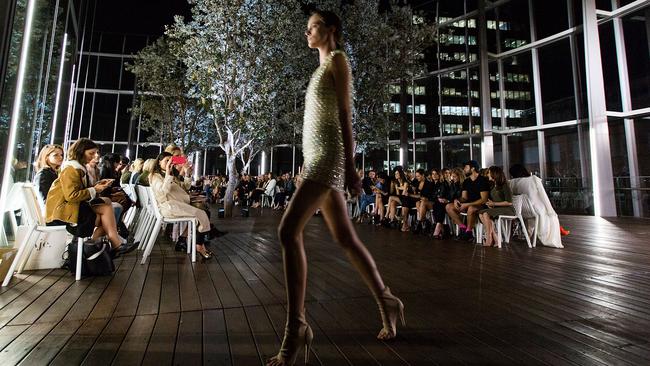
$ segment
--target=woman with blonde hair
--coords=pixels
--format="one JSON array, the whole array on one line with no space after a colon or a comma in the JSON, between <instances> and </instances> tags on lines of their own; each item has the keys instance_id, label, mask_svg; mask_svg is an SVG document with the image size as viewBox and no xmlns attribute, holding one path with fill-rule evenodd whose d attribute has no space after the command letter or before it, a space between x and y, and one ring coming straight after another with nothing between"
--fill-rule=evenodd
<instances>
[{"instance_id":1,"label":"woman with blonde hair","mask_svg":"<svg viewBox=\"0 0 650 366\"><path fill-rule=\"evenodd\" d=\"M36 186L42 202L45 202L50 188L52 184L58 177L58 170L61 166L63 162L63 149L60 145L53 144L49 145L45 145L41 150L35 165L36 174L33 181L34 185Z\"/></svg>"}]
</instances>

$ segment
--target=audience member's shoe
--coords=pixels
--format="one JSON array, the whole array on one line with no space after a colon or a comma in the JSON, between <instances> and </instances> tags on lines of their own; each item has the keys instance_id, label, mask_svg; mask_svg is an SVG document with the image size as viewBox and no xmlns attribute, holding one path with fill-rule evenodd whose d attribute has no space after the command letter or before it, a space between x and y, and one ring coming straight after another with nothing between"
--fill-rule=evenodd
<instances>
[{"instance_id":1,"label":"audience member's shoe","mask_svg":"<svg viewBox=\"0 0 650 366\"><path fill-rule=\"evenodd\" d=\"M127 254L137 248L139 244L139 242L134 242L130 243L125 243L123 244L119 247L114 250L117 258L118 255L119 256Z\"/></svg>"},{"instance_id":2,"label":"audience member's shoe","mask_svg":"<svg viewBox=\"0 0 650 366\"><path fill-rule=\"evenodd\" d=\"M469 231L465 231L465 234L464 232L462 241L473 242L474 240L474 236L472 231L471 230Z\"/></svg>"},{"instance_id":3,"label":"audience member's shoe","mask_svg":"<svg viewBox=\"0 0 650 366\"><path fill-rule=\"evenodd\" d=\"M417 222L413 230L414 235L415 234L419 234L422 230L422 221L417 221Z\"/></svg>"},{"instance_id":4,"label":"audience member's shoe","mask_svg":"<svg viewBox=\"0 0 650 366\"><path fill-rule=\"evenodd\" d=\"M118 230L118 234L122 237L127 238L129 237L129 231L125 224L124 223L120 221L117 226Z\"/></svg>"},{"instance_id":5,"label":"audience member's shoe","mask_svg":"<svg viewBox=\"0 0 650 366\"><path fill-rule=\"evenodd\" d=\"M176 243L175 247L175 251L180 252L186 252L187 250L187 246L186 239L183 237L179 237L179 238Z\"/></svg>"},{"instance_id":6,"label":"audience member's shoe","mask_svg":"<svg viewBox=\"0 0 650 366\"><path fill-rule=\"evenodd\" d=\"M560 225L560 232L561 236L566 236L570 234L570 231L565 229L564 227Z\"/></svg>"}]
</instances>

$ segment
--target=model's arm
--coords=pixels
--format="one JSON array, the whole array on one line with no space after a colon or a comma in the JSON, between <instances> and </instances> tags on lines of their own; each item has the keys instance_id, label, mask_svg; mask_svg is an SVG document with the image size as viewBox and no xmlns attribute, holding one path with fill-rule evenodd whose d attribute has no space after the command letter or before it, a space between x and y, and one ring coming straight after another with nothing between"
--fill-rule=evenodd
<instances>
[{"instance_id":1,"label":"model's arm","mask_svg":"<svg viewBox=\"0 0 650 366\"><path fill-rule=\"evenodd\" d=\"M343 54L338 53L333 56L332 67L332 72L336 92L339 118L341 125L345 157L345 184L353 195L358 195L361 190L361 181L355 170L354 159L354 144L351 119L351 99L352 81L351 72L348 61Z\"/></svg>"}]
</instances>

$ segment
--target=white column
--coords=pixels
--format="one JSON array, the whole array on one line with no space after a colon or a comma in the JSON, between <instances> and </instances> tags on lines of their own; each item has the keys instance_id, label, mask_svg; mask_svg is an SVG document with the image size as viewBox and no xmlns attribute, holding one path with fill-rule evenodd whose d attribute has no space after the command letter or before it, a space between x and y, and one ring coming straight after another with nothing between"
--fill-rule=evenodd
<instances>
[{"instance_id":1,"label":"white column","mask_svg":"<svg viewBox=\"0 0 650 366\"><path fill-rule=\"evenodd\" d=\"M597 21L595 0L582 0L585 54L585 64L587 88L588 110L592 182L595 217L611 217L617 215L613 180L608 123L606 112L606 103L598 26Z\"/></svg>"},{"instance_id":2,"label":"white column","mask_svg":"<svg viewBox=\"0 0 650 366\"><path fill-rule=\"evenodd\" d=\"M490 96L489 64L488 55L487 35L486 0L479 0L479 13L477 26L479 27L479 59L480 63L479 68L480 90L480 109L482 124L481 165L484 167L488 167L494 164L494 154L491 105ZM470 137L470 156L472 156L472 140Z\"/></svg>"}]
</instances>

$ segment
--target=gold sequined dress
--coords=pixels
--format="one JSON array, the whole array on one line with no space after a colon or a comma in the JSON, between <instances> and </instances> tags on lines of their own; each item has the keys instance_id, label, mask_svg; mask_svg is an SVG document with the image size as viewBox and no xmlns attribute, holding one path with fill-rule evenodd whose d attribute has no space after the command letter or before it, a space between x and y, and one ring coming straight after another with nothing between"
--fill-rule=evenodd
<instances>
[{"instance_id":1,"label":"gold sequined dress","mask_svg":"<svg viewBox=\"0 0 650 366\"><path fill-rule=\"evenodd\" d=\"M325 62L317 68L311 77L306 96L302 143L304 160L302 178L314 181L327 186L338 191L344 192L345 161L344 145L333 76L329 71L335 55L339 53L348 59L340 49L331 52Z\"/></svg>"}]
</instances>

